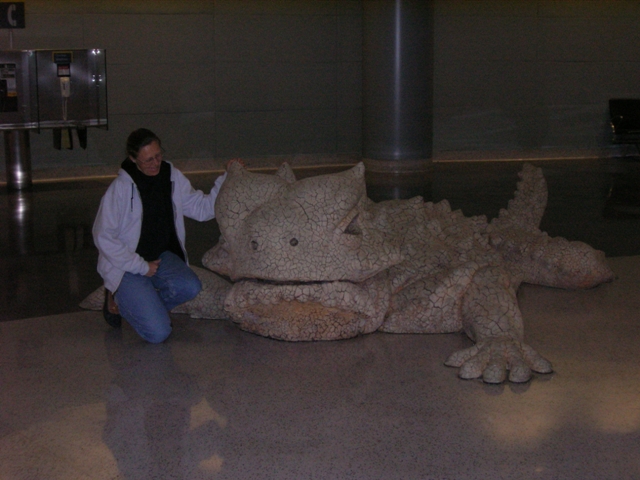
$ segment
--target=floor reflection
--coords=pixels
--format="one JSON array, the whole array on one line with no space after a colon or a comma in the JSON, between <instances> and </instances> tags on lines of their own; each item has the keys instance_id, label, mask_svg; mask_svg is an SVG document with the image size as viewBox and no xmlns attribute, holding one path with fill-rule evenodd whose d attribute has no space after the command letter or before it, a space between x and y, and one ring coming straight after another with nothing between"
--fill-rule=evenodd
<instances>
[{"instance_id":1,"label":"floor reflection","mask_svg":"<svg viewBox=\"0 0 640 480\"><path fill-rule=\"evenodd\" d=\"M608 195L604 213L606 218L636 219L640 218L640 159L634 158L621 160L620 165L620 171L614 174Z\"/></svg>"},{"instance_id":2,"label":"floor reflection","mask_svg":"<svg viewBox=\"0 0 640 480\"><path fill-rule=\"evenodd\" d=\"M32 207L33 203L33 194L29 191L22 192L11 192L6 197L7 202L6 215L7 220L5 224L8 226L8 233L7 246L10 251L18 255L27 255L34 252L34 236L33 213Z\"/></svg>"},{"instance_id":3,"label":"floor reflection","mask_svg":"<svg viewBox=\"0 0 640 480\"><path fill-rule=\"evenodd\" d=\"M105 349L109 363L115 376L106 393L106 405L107 417L103 434L103 440L115 457L122 478L133 480L159 478L193 478L198 465L203 461L209 468L216 465L216 451L204 451L202 446L212 446L211 439L218 435L219 425L215 416L206 409L206 402L194 378L179 368L174 360L170 343L157 345L145 344L136 339L124 340L122 330L110 330L105 335ZM191 417L194 409L197 413L196 421Z\"/></svg>"}]
</instances>

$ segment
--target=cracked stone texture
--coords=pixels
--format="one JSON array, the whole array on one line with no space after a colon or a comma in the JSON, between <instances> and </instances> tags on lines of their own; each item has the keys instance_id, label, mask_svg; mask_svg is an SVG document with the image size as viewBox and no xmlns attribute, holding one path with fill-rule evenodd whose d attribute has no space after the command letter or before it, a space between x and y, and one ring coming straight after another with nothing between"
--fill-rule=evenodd
<instances>
[{"instance_id":1,"label":"cracked stone texture","mask_svg":"<svg viewBox=\"0 0 640 480\"><path fill-rule=\"evenodd\" d=\"M551 373L551 364L524 342L524 325L515 294L523 282L563 288L590 288L615 278L602 253L585 244L550 237L538 229L547 201L546 183L540 169L525 164L513 200L489 223L486 217L466 217L459 211L452 211L447 201L425 203L421 197L376 203L367 198L363 163L340 173L297 180L286 162L275 175L251 173L238 164L232 165L215 205L221 232L220 242L203 256L204 266L233 280L233 285L224 300L224 311L240 328L260 335L290 341L336 340L376 331L399 333L441 333L465 331L476 345L452 354L445 364L459 368L461 378L480 378L490 383L529 381L532 372Z\"/></svg>"}]
</instances>

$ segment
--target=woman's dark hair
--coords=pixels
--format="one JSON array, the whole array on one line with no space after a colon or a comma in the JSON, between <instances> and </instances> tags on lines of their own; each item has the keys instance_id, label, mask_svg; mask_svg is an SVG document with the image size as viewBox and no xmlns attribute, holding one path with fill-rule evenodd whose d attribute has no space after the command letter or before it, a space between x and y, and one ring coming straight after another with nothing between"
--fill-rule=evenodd
<instances>
[{"instance_id":1,"label":"woman's dark hair","mask_svg":"<svg viewBox=\"0 0 640 480\"><path fill-rule=\"evenodd\" d=\"M128 155L135 159L138 155L140 149L150 144L155 141L161 146L161 142L158 136L148 129L141 128L132 132L129 136L126 143L126 150Z\"/></svg>"}]
</instances>

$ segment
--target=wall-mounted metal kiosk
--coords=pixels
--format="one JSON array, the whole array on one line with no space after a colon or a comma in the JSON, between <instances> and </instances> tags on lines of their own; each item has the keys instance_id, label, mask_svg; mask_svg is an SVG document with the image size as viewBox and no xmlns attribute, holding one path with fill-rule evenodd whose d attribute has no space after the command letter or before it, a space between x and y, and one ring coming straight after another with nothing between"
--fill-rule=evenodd
<instances>
[{"instance_id":1,"label":"wall-mounted metal kiosk","mask_svg":"<svg viewBox=\"0 0 640 480\"><path fill-rule=\"evenodd\" d=\"M77 130L80 146L86 149L87 127L108 128L106 69L106 52L102 49L82 50L0 50L0 128L4 133L7 185L10 190L22 190L32 185L29 130L53 129L54 133L54 145L59 149L64 135L68 135L73 128Z\"/></svg>"}]
</instances>

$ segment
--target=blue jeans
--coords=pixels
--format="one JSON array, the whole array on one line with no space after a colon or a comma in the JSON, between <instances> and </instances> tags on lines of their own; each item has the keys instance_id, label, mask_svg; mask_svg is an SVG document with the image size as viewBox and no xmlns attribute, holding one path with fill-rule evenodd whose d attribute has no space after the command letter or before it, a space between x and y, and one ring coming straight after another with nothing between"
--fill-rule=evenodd
<instances>
[{"instance_id":1,"label":"blue jeans","mask_svg":"<svg viewBox=\"0 0 640 480\"><path fill-rule=\"evenodd\" d=\"M171 252L167 251L160 255L160 264L155 274L151 277L126 272L115 294L115 298L121 314L141 337L150 343L159 343L164 341L170 334L172 330L169 313L173 308L194 298L200 291L202 287L200 280L184 261Z\"/></svg>"}]
</instances>

